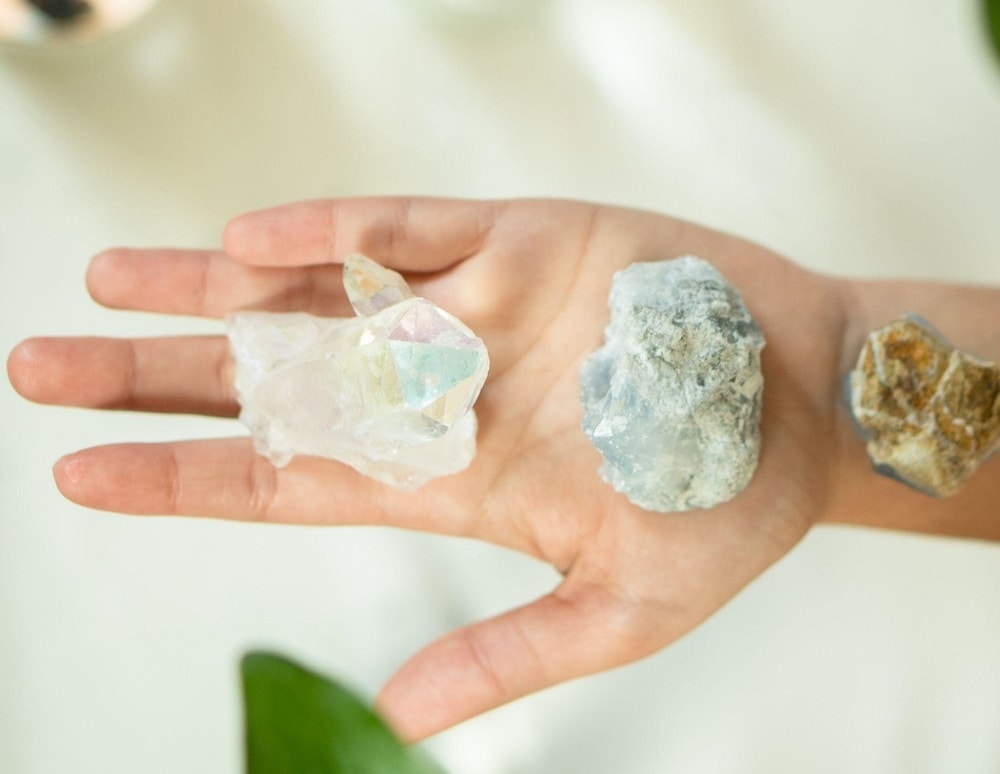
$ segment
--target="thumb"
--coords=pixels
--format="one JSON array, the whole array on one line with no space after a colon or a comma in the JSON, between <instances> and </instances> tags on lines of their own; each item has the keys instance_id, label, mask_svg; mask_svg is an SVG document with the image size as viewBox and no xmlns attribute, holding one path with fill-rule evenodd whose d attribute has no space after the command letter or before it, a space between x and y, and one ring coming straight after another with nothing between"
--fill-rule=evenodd
<instances>
[{"instance_id":1,"label":"thumb","mask_svg":"<svg viewBox=\"0 0 1000 774\"><path fill-rule=\"evenodd\" d=\"M404 740L414 742L512 700L572 678L614 667L650 653L649 638L642 635L636 608L602 589L593 588L569 596L562 587L530 604L449 633L420 651L387 682L375 702L378 709Z\"/></svg>"}]
</instances>

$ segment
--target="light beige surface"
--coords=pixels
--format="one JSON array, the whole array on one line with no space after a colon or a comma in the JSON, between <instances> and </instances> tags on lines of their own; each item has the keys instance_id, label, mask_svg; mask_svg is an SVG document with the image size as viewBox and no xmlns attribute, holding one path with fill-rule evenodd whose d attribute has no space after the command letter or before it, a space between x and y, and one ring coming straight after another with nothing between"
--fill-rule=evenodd
<instances>
[{"instance_id":1,"label":"light beige surface","mask_svg":"<svg viewBox=\"0 0 1000 774\"><path fill-rule=\"evenodd\" d=\"M486 196L538 194L595 199L667 211L757 239L812 267L834 272L941 277L1000 284L1000 77L984 51L973 2L766 0L578 0L480 4L487 16L468 15L474 0L165 0L138 27L95 46L51 53L0 52L0 350L38 333L150 334L219 330L216 324L103 311L87 300L81 280L89 254L111 244L214 246L225 218L244 209L318 195L399 192ZM241 767L235 660L251 644L281 647L372 692L408 653L450 627L522 601L553 586L555 575L527 559L464 541L365 529L312 530L122 517L85 511L62 501L51 482L48 466L64 451L102 442L240 433L235 424L189 418L112 415L28 405L0 384L0 771L12 774L221 774ZM436 738L430 747L455 774L718 772L909 774L1000 770L1000 547L824 528L696 633L651 660L519 702Z\"/></svg>"}]
</instances>

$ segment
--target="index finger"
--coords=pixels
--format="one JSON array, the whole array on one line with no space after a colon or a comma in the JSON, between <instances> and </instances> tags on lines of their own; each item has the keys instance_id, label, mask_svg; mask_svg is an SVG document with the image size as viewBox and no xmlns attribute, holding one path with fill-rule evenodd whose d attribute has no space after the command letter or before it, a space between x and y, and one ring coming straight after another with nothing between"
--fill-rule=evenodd
<instances>
[{"instance_id":1,"label":"index finger","mask_svg":"<svg viewBox=\"0 0 1000 774\"><path fill-rule=\"evenodd\" d=\"M418 197L367 197L306 201L253 212L236 217L227 224L223 236L224 250L235 259L252 265L293 266L340 263L351 253L361 252L381 264L400 271L417 272L436 272L452 266L479 251L503 208L502 202Z\"/></svg>"}]
</instances>

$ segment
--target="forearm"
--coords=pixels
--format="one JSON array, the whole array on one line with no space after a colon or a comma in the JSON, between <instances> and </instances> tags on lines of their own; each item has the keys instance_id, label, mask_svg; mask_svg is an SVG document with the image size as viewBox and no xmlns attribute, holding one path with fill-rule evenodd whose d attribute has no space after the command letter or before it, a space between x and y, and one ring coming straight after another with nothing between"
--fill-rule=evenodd
<instances>
[{"instance_id":1,"label":"forearm","mask_svg":"<svg viewBox=\"0 0 1000 774\"><path fill-rule=\"evenodd\" d=\"M1000 540L1000 455L986 462L957 495L938 499L919 493L874 472L865 452L864 444L854 431L847 406L838 406L837 441L840 449L835 492L823 520L944 535ZM851 370L867 334L907 312L917 313L929 321L957 348L994 362L1000 361L1000 289L919 282L841 281L847 321L841 373Z\"/></svg>"}]
</instances>

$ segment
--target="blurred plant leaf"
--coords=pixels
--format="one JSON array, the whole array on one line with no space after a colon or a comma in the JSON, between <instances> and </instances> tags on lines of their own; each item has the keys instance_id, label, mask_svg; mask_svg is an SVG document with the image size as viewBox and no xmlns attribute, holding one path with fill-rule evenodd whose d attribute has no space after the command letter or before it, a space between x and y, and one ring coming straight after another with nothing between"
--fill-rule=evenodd
<instances>
[{"instance_id":1,"label":"blurred plant leaf","mask_svg":"<svg viewBox=\"0 0 1000 774\"><path fill-rule=\"evenodd\" d=\"M249 653L242 659L241 668L245 705L247 774L445 774L442 770L417 750L403 745L376 714L343 687L281 656L265 653Z\"/></svg>"},{"instance_id":2,"label":"blurred plant leaf","mask_svg":"<svg viewBox=\"0 0 1000 774\"><path fill-rule=\"evenodd\" d=\"M995 54L1000 58L1000 0L984 0L984 8L988 37Z\"/></svg>"}]
</instances>

